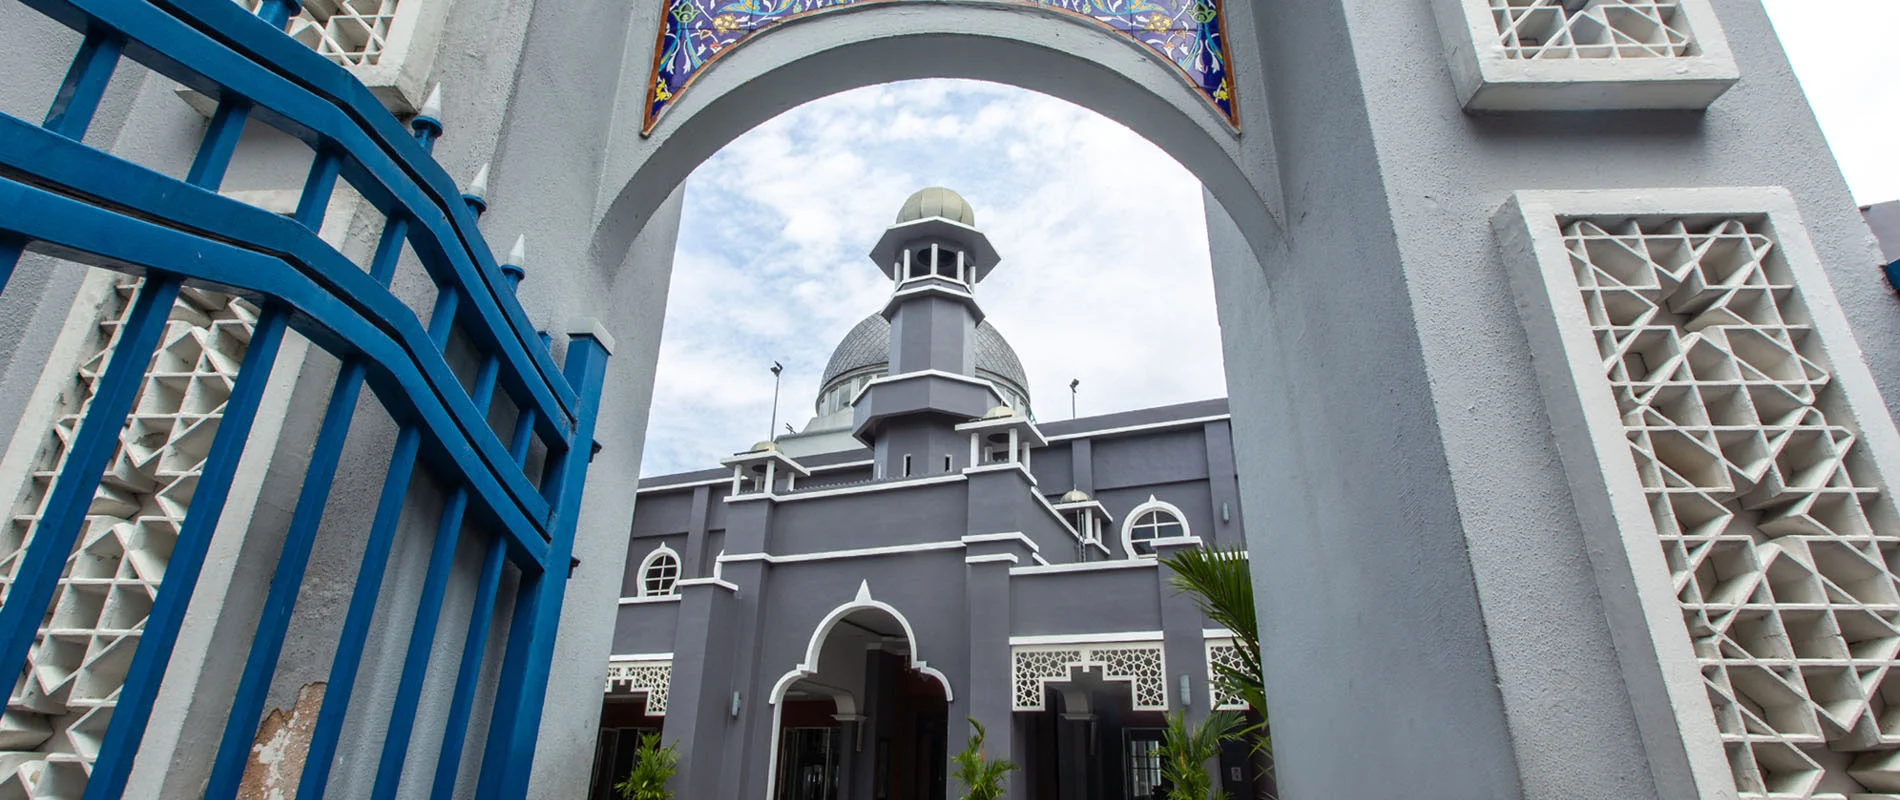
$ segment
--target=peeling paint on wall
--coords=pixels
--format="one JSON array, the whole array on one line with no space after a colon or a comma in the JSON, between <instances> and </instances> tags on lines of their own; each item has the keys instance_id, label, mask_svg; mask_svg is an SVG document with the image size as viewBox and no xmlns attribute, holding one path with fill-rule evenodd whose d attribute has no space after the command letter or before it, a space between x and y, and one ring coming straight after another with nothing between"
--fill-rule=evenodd
<instances>
[{"instance_id":1,"label":"peeling paint on wall","mask_svg":"<svg viewBox=\"0 0 1900 800\"><path fill-rule=\"evenodd\" d=\"M326 685L321 681L300 687L294 706L287 711L281 708L273 709L260 724L237 796L241 800L289 800L294 797Z\"/></svg>"}]
</instances>

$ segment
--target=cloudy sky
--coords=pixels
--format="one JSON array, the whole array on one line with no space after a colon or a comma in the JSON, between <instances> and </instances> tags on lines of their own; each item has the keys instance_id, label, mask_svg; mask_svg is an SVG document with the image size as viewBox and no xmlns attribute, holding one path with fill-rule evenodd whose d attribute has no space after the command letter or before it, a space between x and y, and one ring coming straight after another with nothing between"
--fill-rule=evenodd
<instances>
[{"instance_id":1,"label":"cloudy sky","mask_svg":"<svg viewBox=\"0 0 1900 800\"><path fill-rule=\"evenodd\" d=\"M764 437L771 423L773 360L785 365L778 423L805 426L829 352L849 328L882 305L890 285L864 255L910 192L927 185L949 185L968 198L1004 261L977 292L990 320L1018 350L1028 373L1038 418L1068 418L1070 379L1081 380L1077 406L1082 416L1222 396L1225 390L1198 182L1168 156L1130 131L1079 106L1008 87L965 81L919 81L871 87L830 97L790 111L734 141L690 177L642 473L656 475L706 467ZM1900 3L1895 0L1765 0L1860 203L1900 198L1900 54L1881 34L1900 30Z\"/></svg>"}]
</instances>

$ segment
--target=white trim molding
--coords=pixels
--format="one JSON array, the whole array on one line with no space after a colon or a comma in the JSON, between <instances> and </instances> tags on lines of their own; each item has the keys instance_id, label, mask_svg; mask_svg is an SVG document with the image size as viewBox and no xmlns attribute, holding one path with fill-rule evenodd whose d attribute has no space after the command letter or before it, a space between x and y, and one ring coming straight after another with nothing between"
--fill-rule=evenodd
<instances>
[{"instance_id":1,"label":"white trim molding","mask_svg":"<svg viewBox=\"0 0 1900 800\"><path fill-rule=\"evenodd\" d=\"M1231 414L1214 415L1163 421L1095 430L1086 430L1046 436L1049 443L1077 439L1100 438L1133 433L1140 433L1202 425L1210 422L1231 420Z\"/></svg>"},{"instance_id":2,"label":"white trim molding","mask_svg":"<svg viewBox=\"0 0 1900 800\"><path fill-rule=\"evenodd\" d=\"M1129 569L1151 569L1160 568L1158 559L1118 559L1106 561L1039 565L1015 567L1010 570L1011 576L1091 572L1108 570Z\"/></svg>"},{"instance_id":3,"label":"white trim molding","mask_svg":"<svg viewBox=\"0 0 1900 800\"><path fill-rule=\"evenodd\" d=\"M1135 710L1167 710L1169 706L1165 654L1162 643L1157 641L1114 641L1115 633L1072 644L1011 645L1013 711L1040 711L1045 709L1048 684L1071 681L1075 670L1099 669L1104 680L1130 683L1132 706Z\"/></svg>"},{"instance_id":4,"label":"white trim molding","mask_svg":"<svg viewBox=\"0 0 1900 800\"><path fill-rule=\"evenodd\" d=\"M1900 518L1890 497L1900 466L1900 439L1788 190L1775 188L1520 192L1494 218L1557 446L1659 794L1674 797L1804 798L1851 781L1875 793L1900 790L1900 722L1884 710L1900 685L1900 598L1889 554L1900 544Z\"/></svg>"},{"instance_id":5,"label":"white trim molding","mask_svg":"<svg viewBox=\"0 0 1900 800\"><path fill-rule=\"evenodd\" d=\"M1010 646L1029 646L1148 642L1161 642L1164 638L1164 632L1157 630L1144 631L1108 632L1066 634L1021 635L1009 637Z\"/></svg>"},{"instance_id":6,"label":"white trim molding","mask_svg":"<svg viewBox=\"0 0 1900 800\"><path fill-rule=\"evenodd\" d=\"M1562 0L1432 0L1460 103L1469 111L1575 111L1621 109L1705 109L1739 80L1739 71L1710 0L1594 0L1570 12Z\"/></svg>"}]
</instances>

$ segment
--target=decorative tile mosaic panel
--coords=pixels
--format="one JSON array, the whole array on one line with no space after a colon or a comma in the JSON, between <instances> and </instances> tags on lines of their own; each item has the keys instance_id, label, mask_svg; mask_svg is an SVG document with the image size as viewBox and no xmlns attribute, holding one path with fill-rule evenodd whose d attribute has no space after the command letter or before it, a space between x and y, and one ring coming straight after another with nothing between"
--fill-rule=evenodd
<instances>
[{"instance_id":1,"label":"decorative tile mosaic panel","mask_svg":"<svg viewBox=\"0 0 1900 800\"><path fill-rule=\"evenodd\" d=\"M1168 706L1163 645L1155 643L1106 644L1047 647L1021 646L1012 649L1013 711L1039 711L1045 709L1045 689L1048 683L1068 681L1074 669L1100 668L1105 680L1130 683L1132 692L1132 705L1137 710L1166 710Z\"/></svg>"},{"instance_id":2,"label":"decorative tile mosaic panel","mask_svg":"<svg viewBox=\"0 0 1900 800\"><path fill-rule=\"evenodd\" d=\"M1488 0L1507 56L1518 59L1603 59L1672 58L1692 55L1692 40L1683 22L1678 0Z\"/></svg>"},{"instance_id":3,"label":"decorative tile mosaic panel","mask_svg":"<svg viewBox=\"0 0 1900 800\"><path fill-rule=\"evenodd\" d=\"M15 682L0 728L0 798L80 798L174 545L257 317L254 307L231 296L187 288L181 294L96 496L23 672ZM0 584L10 587L18 562L101 372L138 281L123 278L101 312L96 336L62 400L59 415L45 439L0 535Z\"/></svg>"},{"instance_id":4,"label":"decorative tile mosaic panel","mask_svg":"<svg viewBox=\"0 0 1900 800\"><path fill-rule=\"evenodd\" d=\"M1010 0L1019 3L1084 17L1130 37L1169 61L1232 124L1238 125L1231 71L1220 8L1220 0ZM848 5L905 0L664 0L667 8L662 20L643 130L650 131L661 115L709 63L763 30L793 18Z\"/></svg>"},{"instance_id":5,"label":"decorative tile mosaic panel","mask_svg":"<svg viewBox=\"0 0 1900 800\"><path fill-rule=\"evenodd\" d=\"M1750 219L1615 220L1567 219L1561 232L1647 499L1737 786L1744 798L1839 798L1900 790L1900 592L1892 565L1900 554L1900 534L1836 386L1801 293L1763 223Z\"/></svg>"},{"instance_id":6,"label":"decorative tile mosaic panel","mask_svg":"<svg viewBox=\"0 0 1900 800\"><path fill-rule=\"evenodd\" d=\"M669 694L672 666L670 661L628 661L609 663L605 693L644 693L646 697L645 716L665 717Z\"/></svg>"},{"instance_id":7,"label":"decorative tile mosaic panel","mask_svg":"<svg viewBox=\"0 0 1900 800\"><path fill-rule=\"evenodd\" d=\"M289 35L339 64L346 66L367 66L379 63L387 44L391 28L396 20L399 0L304 0L302 10L291 19L286 29ZM260 0L237 0L241 5L255 11Z\"/></svg>"}]
</instances>

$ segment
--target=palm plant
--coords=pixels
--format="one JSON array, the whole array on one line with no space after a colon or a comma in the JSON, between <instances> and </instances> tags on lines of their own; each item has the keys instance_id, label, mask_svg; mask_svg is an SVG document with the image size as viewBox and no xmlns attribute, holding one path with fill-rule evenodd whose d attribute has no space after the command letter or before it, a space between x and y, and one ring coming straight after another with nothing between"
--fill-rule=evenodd
<instances>
[{"instance_id":1,"label":"palm plant","mask_svg":"<svg viewBox=\"0 0 1900 800\"><path fill-rule=\"evenodd\" d=\"M633 767L626 778L614 787L621 800L670 800L673 796L667 784L676 771L680 756L672 745L660 746L660 736L656 734L645 734L636 752Z\"/></svg>"},{"instance_id":2,"label":"palm plant","mask_svg":"<svg viewBox=\"0 0 1900 800\"><path fill-rule=\"evenodd\" d=\"M1240 722L1240 717L1230 712L1214 712L1198 726L1191 726L1187 723L1184 710L1168 715L1162 743L1157 752L1161 760L1161 776L1168 787L1167 800L1224 800L1228 795L1214 784L1206 768L1206 763L1219 755L1220 744Z\"/></svg>"},{"instance_id":3,"label":"palm plant","mask_svg":"<svg viewBox=\"0 0 1900 800\"><path fill-rule=\"evenodd\" d=\"M1222 693L1238 698L1259 714L1259 720L1234 732L1235 736L1251 741L1254 753L1263 760L1271 756L1271 740L1261 664L1261 651L1250 571L1243 552L1238 550L1196 548L1178 551L1162 561L1175 573L1169 579L1177 592L1191 595L1202 614L1212 622L1234 632L1240 665L1215 664L1215 680Z\"/></svg>"},{"instance_id":4,"label":"palm plant","mask_svg":"<svg viewBox=\"0 0 1900 800\"><path fill-rule=\"evenodd\" d=\"M953 777L966 788L961 800L999 800L1005 796L1004 782L1009 772L1018 769L1014 763L1005 759L991 761L986 758L984 747L986 729L973 718L967 718L974 731L969 738L964 749L951 757L954 768Z\"/></svg>"}]
</instances>

